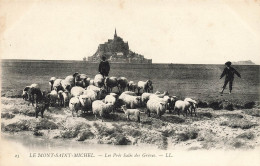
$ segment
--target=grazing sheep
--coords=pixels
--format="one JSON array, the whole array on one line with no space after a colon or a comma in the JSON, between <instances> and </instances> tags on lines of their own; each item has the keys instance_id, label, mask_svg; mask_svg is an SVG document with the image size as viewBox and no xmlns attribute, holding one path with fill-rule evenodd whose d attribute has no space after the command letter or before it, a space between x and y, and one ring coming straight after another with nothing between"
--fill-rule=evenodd
<instances>
[{"instance_id":1,"label":"grazing sheep","mask_svg":"<svg viewBox=\"0 0 260 166\"><path fill-rule=\"evenodd\" d=\"M107 103L110 103L114 105L115 104L117 99L116 98L115 96L111 95L107 95L104 100L106 104Z\"/></svg>"},{"instance_id":2,"label":"grazing sheep","mask_svg":"<svg viewBox=\"0 0 260 166\"><path fill-rule=\"evenodd\" d=\"M107 91L108 92L112 92L112 90L113 88L118 86L118 82L116 77L106 77L104 80L104 85Z\"/></svg>"},{"instance_id":3,"label":"grazing sheep","mask_svg":"<svg viewBox=\"0 0 260 166\"><path fill-rule=\"evenodd\" d=\"M75 77L80 74L77 72L76 72L72 75L67 76L64 80L65 80L65 81L70 83L71 87L74 87L75 85Z\"/></svg>"},{"instance_id":4,"label":"grazing sheep","mask_svg":"<svg viewBox=\"0 0 260 166\"><path fill-rule=\"evenodd\" d=\"M168 91L165 91L165 92L161 94L162 93L158 92L154 94L150 95L149 99L156 98L162 98L167 95L169 95Z\"/></svg>"},{"instance_id":5,"label":"grazing sheep","mask_svg":"<svg viewBox=\"0 0 260 166\"><path fill-rule=\"evenodd\" d=\"M112 94L107 95L104 100L105 103L110 103L114 106L113 110L114 112L116 108L117 110L118 106L118 102L117 104L118 98L118 96L114 93L110 93Z\"/></svg>"},{"instance_id":6,"label":"grazing sheep","mask_svg":"<svg viewBox=\"0 0 260 166\"><path fill-rule=\"evenodd\" d=\"M184 101L188 101L191 105L189 109L188 110L190 113L192 117L192 110L194 112L195 116L197 116L196 111L197 106L197 102L194 100L190 98L185 98Z\"/></svg>"},{"instance_id":7,"label":"grazing sheep","mask_svg":"<svg viewBox=\"0 0 260 166\"><path fill-rule=\"evenodd\" d=\"M121 103L122 105L122 103L124 104L129 108L133 109L141 106L141 97L139 96L133 96L126 94L122 94L119 96L119 100L123 101Z\"/></svg>"},{"instance_id":8,"label":"grazing sheep","mask_svg":"<svg viewBox=\"0 0 260 166\"><path fill-rule=\"evenodd\" d=\"M97 74L94 78L94 85L100 88L104 85L104 78L101 74Z\"/></svg>"},{"instance_id":9,"label":"grazing sheep","mask_svg":"<svg viewBox=\"0 0 260 166\"><path fill-rule=\"evenodd\" d=\"M88 90L84 90L83 95L87 95L90 100L94 101L98 99L97 91L96 93L95 91L91 89L86 89Z\"/></svg>"},{"instance_id":10,"label":"grazing sheep","mask_svg":"<svg viewBox=\"0 0 260 166\"><path fill-rule=\"evenodd\" d=\"M186 117L188 115L188 111L192 104L192 103L191 101L187 101L177 100L175 103L174 111L177 111L178 113L179 116L180 114L180 110L182 113L184 117L186 113Z\"/></svg>"},{"instance_id":11,"label":"grazing sheep","mask_svg":"<svg viewBox=\"0 0 260 166\"><path fill-rule=\"evenodd\" d=\"M75 86L79 86L84 88L90 85L89 84L88 78L86 74L78 74L77 76L76 74L75 81Z\"/></svg>"},{"instance_id":12,"label":"grazing sheep","mask_svg":"<svg viewBox=\"0 0 260 166\"><path fill-rule=\"evenodd\" d=\"M142 106L145 106L147 102L152 94L153 93L144 92L141 96L141 100Z\"/></svg>"},{"instance_id":13,"label":"grazing sheep","mask_svg":"<svg viewBox=\"0 0 260 166\"><path fill-rule=\"evenodd\" d=\"M137 120L140 124L140 110L136 109L127 109L126 105L124 105L120 107L122 108L122 109L127 116L127 120L130 120L130 117L128 116L133 115L137 118Z\"/></svg>"},{"instance_id":14,"label":"grazing sheep","mask_svg":"<svg viewBox=\"0 0 260 166\"><path fill-rule=\"evenodd\" d=\"M115 97L119 96L115 93L109 93L109 95L111 95Z\"/></svg>"},{"instance_id":15,"label":"grazing sheep","mask_svg":"<svg viewBox=\"0 0 260 166\"><path fill-rule=\"evenodd\" d=\"M150 113L152 112L157 114L159 117L159 118L166 112L166 108L165 103L155 100L148 100L147 105L147 114L150 118Z\"/></svg>"},{"instance_id":16,"label":"grazing sheep","mask_svg":"<svg viewBox=\"0 0 260 166\"><path fill-rule=\"evenodd\" d=\"M76 86L72 88L71 91L71 96L73 97L77 97L83 94L84 90L84 88L77 86Z\"/></svg>"},{"instance_id":17,"label":"grazing sheep","mask_svg":"<svg viewBox=\"0 0 260 166\"><path fill-rule=\"evenodd\" d=\"M75 86L75 78L72 76L74 75L70 75L68 76L63 80L67 82L71 85L71 87Z\"/></svg>"},{"instance_id":18,"label":"grazing sheep","mask_svg":"<svg viewBox=\"0 0 260 166\"><path fill-rule=\"evenodd\" d=\"M61 86L63 91L70 91L73 86L73 84L70 84L72 83L65 79L61 81Z\"/></svg>"},{"instance_id":19,"label":"grazing sheep","mask_svg":"<svg viewBox=\"0 0 260 166\"><path fill-rule=\"evenodd\" d=\"M140 90L143 89L143 92L149 92L153 90L152 81L150 80L146 80L148 81L143 82L145 81L139 81L137 84L138 94L140 94Z\"/></svg>"},{"instance_id":20,"label":"grazing sheep","mask_svg":"<svg viewBox=\"0 0 260 166\"><path fill-rule=\"evenodd\" d=\"M81 104L81 110L84 112L90 110L91 110L92 106L92 101L89 97L88 95L80 95L79 98L79 100Z\"/></svg>"},{"instance_id":21,"label":"grazing sheep","mask_svg":"<svg viewBox=\"0 0 260 166\"><path fill-rule=\"evenodd\" d=\"M137 96L135 92L129 91L125 91L120 95L128 94L126 95Z\"/></svg>"},{"instance_id":22,"label":"grazing sheep","mask_svg":"<svg viewBox=\"0 0 260 166\"><path fill-rule=\"evenodd\" d=\"M56 79L56 77L51 77L49 81L49 85L51 86L51 92L53 89L53 84Z\"/></svg>"},{"instance_id":23,"label":"grazing sheep","mask_svg":"<svg viewBox=\"0 0 260 166\"><path fill-rule=\"evenodd\" d=\"M89 85L94 85L94 79L90 79L89 77L90 81L89 79Z\"/></svg>"},{"instance_id":24,"label":"grazing sheep","mask_svg":"<svg viewBox=\"0 0 260 166\"><path fill-rule=\"evenodd\" d=\"M48 94L48 99L49 97L50 101L51 106L55 106L55 105L58 99L59 106L60 105L58 92L54 90L53 90ZM62 93L61 89L59 92Z\"/></svg>"},{"instance_id":25,"label":"grazing sheep","mask_svg":"<svg viewBox=\"0 0 260 166\"><path fill-rule=\"evenodd\" d=\"M40 88L39 84L33 83L35 84L31 84L30 86L31 88L40 89Z\"/></svg>"},{"instance_id":26,"label":"grazing sheep","mask_svg":"<svg viewBox=\"0 0 260 166\"><path fill-rule=\"evenodd\" d=\"M60 101L60 105L63 105L64 108L67 107L65 106L69 104L70 97L70 93L69 92L65 90L63 93L63 91L59 91L58 93Z\"/></svg>"},{"instance_id":27,"label":"grazing sheep","mask_svg":"<svg viewBox=\"0 0 260 166\"><path fill-rule=\"evenodd\" d=\"M58 96L57 98L59 107L62 105L63 105L63 96L62 95L63 91L61 90L57 92Z\"/></svg>"},{"instance_id":28,"label":"grazing sheep","mask_svg":"<svg viewBox=\"0 0 260 166\"><path fill-rule=\"evenodd\" d=\"M49 100L45 95L44 98L42 102L40 103L36 103L35 112L35 117L38 118L39 111L40 113L41 111L41 117L43 118L44 111L47 109L49 109L50 100L49 102Z\"/></svg>"},{"instance_id":29,"label":"grazing sheep","mask_svg":"<svg viewBox=\"0 0 260 166\"><path fill-rule=\"evenodd\" d=\"M122 93L124 91L128 84L127 78L123 77L120 77L117 79L118 83L118 89L119 93Z\"/></svg>"},{"instance_id":30,"label":"grazing sheep","mask_svg":"<svg viewBox=\"0 0 260 166\"><path fill-rule=\"evenodd\" d=\"M94 113L96 120L97 118L98 113L99 115L102 119L102 123L103 121L103 117L111 113L113 109L113 105L110 103L105 104L102 100L97 100L93 102L92 105L92 107L93 115Z\"/></svg>"},{"instance_id":31,"label":"grazing sheep","mask_svg":"<svg viewBox=\"0 0 260 166\"><path fill-rule=\"evenodd\" d=\"M28 92L31 87L32 86L26 86L23 90L22 94L22 98L26 101L30 99L29 98Z\"/></svg>"},{"instance_id":32,"label":"grazing sheep","mask_svg":"<svg viewBox=\"0 0 260 166\"><path fill-rule=\"evenodd\" d=\"M97 94L97 99L99 99L100 100L105 98L106 94L106 90L102 88L97 87L93 85L89 85L87 88L87 90L92 90L96 92Z\"/></svg>"},{"instance_id":33,"label":"grazing sheep","mask_svg":"<svg viewBox=\"0 0 260 166\"><path fill-rule=\"evenodd\" d=\"M72 116L74 117L74 113L76 112L76 116L78 116L78 112L81 108L81 104L79 98L77 97L72 97L69 102L69 107L72 112Z\"/></svg>"},{"instance_id":34,"label":"grazing sheep","mask_svg":"<svg viewBox=\"0 0 260 166\"><path fill-rule=\"evenodd\" d=\"M133 91L134 93L137 88L137 84L132 81L129 81L128 86L127 84L128 91Z\"/></svg>"},{"instance_id":35,"label":"grazing sheep","mask_svg":"<svg viewBox=\"0 0 260 166\"><path fill-rule=\"evenodd\" d=\"M53 84L53 89L57 91L58 93L58 91L63 89L61 83L62 79L56 79Z\"/></svg>"},{"instance_id":36,"label":"grazing sheep","mask_svg":"<svg viewBox=\"0 0 260 166\"><path fill-rule=\"evenodd\" d=\"M171 98L171 97L165 94L168 94L168 92L164 92L163 94L157 94L159 93L150 95L149 100L155 100L165 104L166 110L169 110L170 112Z\"/></svg>"},{"instance_id":37,"label":"grazing sheep","mask_svg":"<svg viewBox=\"0 0 260 166\"><path fill-rule=\"evenodd\" d=\"M178 98L175 96L168 96L170 97L170 101L168 105L169 114L170 112L171 114L172 110L174 110L175 104Z\"/></svg>"}]
</instances>

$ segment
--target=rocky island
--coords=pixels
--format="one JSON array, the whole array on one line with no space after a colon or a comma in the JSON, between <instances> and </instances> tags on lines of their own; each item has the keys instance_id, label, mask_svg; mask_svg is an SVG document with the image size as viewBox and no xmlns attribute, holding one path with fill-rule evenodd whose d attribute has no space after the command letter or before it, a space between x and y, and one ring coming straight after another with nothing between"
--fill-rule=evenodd
<instances>
[{"instance_id":1,"label":"rocky island","mask_svg":"<svg viewBox=\"0 0 260 166\"><path fill-rule=\"evenodd\" d=\"M108 41L103 44L99 44L98 48L97 50L93 56L88 57L87 61L90 62L98 62L100 61L100 57L105 56L109 62L122 63L135 63L150 64L152 63L152 59L147 59L143 57L145 56L136 53L129 49L129 45L128 42L124 42L124 41L121 37L117 36L117 33L115 28L114 38L112 39L108 39Z\"/></svg>"}]
</instances>

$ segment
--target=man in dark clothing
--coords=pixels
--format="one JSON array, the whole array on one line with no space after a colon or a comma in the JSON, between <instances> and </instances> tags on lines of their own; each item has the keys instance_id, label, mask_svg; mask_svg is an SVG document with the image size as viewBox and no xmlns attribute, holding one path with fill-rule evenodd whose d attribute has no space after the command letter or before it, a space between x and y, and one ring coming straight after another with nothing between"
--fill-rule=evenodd
<instances>
[{"instance_id":1,"label":"man in dark clothing","mask_svg":"<svg viewBox=\"0 0 260 166\"><path fill-rule=\"evenodd\" d=\"M110 66L108 61L106 61L106 57L104 56L102 56L102 59L99 65L99 73L105 77L106 76L107 77L109 73L110 69Z\"/></svg>"},{"instance_id":2,"label":"man in dark clothing","mask_svg":"<svg viewBox=\"0 0 260 166\"><path fill-rule=\"evenodd\" d=\"M239 77L241 78L241 75L232 67L231 66L231 62L229 61L225 63L226 66L223 72L220 77L220 79L224 76L226 76L225 79L222 91L219 93L223 94L223 92L227 84L229 83L229 94L231 94L233 81L234 79L234 74L235 74Z\"/></svg>"}]
</instances>

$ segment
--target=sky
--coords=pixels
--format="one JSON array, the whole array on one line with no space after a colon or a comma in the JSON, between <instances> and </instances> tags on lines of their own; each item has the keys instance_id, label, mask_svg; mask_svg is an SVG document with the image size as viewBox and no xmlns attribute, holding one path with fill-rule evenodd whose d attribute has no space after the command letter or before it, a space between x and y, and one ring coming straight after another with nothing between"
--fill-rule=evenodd
<instances>
[{"instance_id":1,"label":"sky","mask_svg":"<svg viewBox=\"0 0 260 166\"><path fill-rule=\"evenodd\" d=\"M55 0L51 1L47 0L36 1L32 0L17 0L11 1L1 0L0 5L0 55L2 59L29 59L52 60L81 60L85 56L91 56L96 52L98 45L105 42L109 39L113 38L115 27L117 30L117 35L127 41L131 50L153 60L153 63L178 63L201 64L222 64L228 61L235 61L252 60L255 64L260 64L260 1L256 0L247 0L243 1L237 0L185 0L181 1L173 0L132 0L128 1L120 0L102 0L96 1L92 0L78 1L62 0L64 1Z\"/></svg>"}]
</instances>

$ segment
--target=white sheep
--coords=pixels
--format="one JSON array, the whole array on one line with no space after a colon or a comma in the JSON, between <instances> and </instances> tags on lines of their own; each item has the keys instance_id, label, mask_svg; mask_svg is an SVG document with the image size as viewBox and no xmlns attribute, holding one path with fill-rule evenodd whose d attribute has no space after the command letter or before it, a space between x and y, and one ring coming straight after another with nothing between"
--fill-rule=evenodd
<instances>
[{"instance_id":1,"label":"white sheep","mask_svg":"<svg viewBox=\"0 0 260 166\"><path fill-rule=\"evenodd\" d=\"M40 89L40 88L39 84L34 83L30 85L30 88Z\"/></svg>"},{"instance_id":2,"label":"white sheep","mask_svg":"<svg viewBox=\"0 0 260 166\"><path fill-rule=\"evenodd\" d=\"M65 108L67 104L68 105L71 95L70 94L68 91L63 91L65 92L62 92L61 96L62 94L62 103Z\"/></svg>"},{"instance_id":3,"label":"white sheep","mask_svg":"<svg viewBox=\"0 0 260 166\"><path fill-rule=\"evenodd\" d=\"M97 93L93 90L89 89L85 90L84 89L83 95L87 95L90 100L94 101L98 99L98 97Z\"/></svg>"},{"instance_id":4,"label":"white sheep","mask_svg":"<svg viewBox=\"0 0 260 166\"><path fill-rule=\"evenodd\" d=\"M94 79L90 79L89 81L89 85L94 85Z\"/></svg>"},{"instance_id":5,"label":"white sheep","mask_svg":"<svg viewBox=\"0 0 260 166\"><path fill-rule=\"evenodd\" d=\"M50 100L51 105L54 106L56 104L57 100L59 100L58 96L58 92L56 90L52 90L48 95Z\"/></svg>"},{"instance_id":6,"label":"white sheep","mask_svg":"<svg viewBox=\"0 0 260 166\"><path fill-rule=\"evenodd\" d=\"M149 99L156 98L163 98L165 96L169 95L168 91L164 91L164 93L161 93L157 91L157 92L151 95L150 95Z\"/></svg>"},{"instance_id":7,"label":"white sheep","mask_svg":"<svg viewBox=\"0 0 260 166\"><path fill-rule=\"evenodd\" d=\"M102 87L104 84L104 78L101 74L97 74L94 78L94 85L98 87Z\"/></svg>"},{"instance_id":8,"label":"white sheep","mask_svg":"<svg viewBox=\"0 0 260 166\"><path fill-rule=\"evenodd\" d=\"M186 101L178 100L175 102L174 111L177 111L178 113L179 116L180 114L180 110L182 113L184 117L186 113L186 117L188 115L188 111L192 104L192 102L190 101Z\"/></svg>"},{"instance_id":9,"label":"white sheep","mask_svg":"<svg viewBox=\"0 0 260 166\"><path fill-rule=\"evenodd\" d=\"M166 108L165 103L155 100L148 100L147 105L147 113L150 118L150 113L153 112L151 113L155 113L160 117L166 112Z\"/></svg>"},{"instance_id":10,"label":"white sheep","mask_svg":"<svg viewBox=\"0 0 260 166\"><path fill-rule=\"evenodd\" d=\"M152 83L152 81L150 80L146 80L148 81L138 81L137 85L138 93L139 94L140 94L140 90L143 89L143 92L149 92L153 90Z\"/></svg>"},{"instance_id":11,"label":"white sheep","mask_svg":"<svg viewBox=\"0 0 260 166\"><path fill-rule=\"evenodd\" d=\"M78 112L81 108L81 106L80 101L78 97L72 97L69 102L69 107L72 112L72 116L74 117L74 113L75 111L77 116L78 116Z\"/></svg>"},{"instance_id":12,"label":"white sheep","mask_svg":"<svg viewBox=\"0 0 260 166\"><path fill-rule=\"evenodd\" d=\"M158 96L154 94L152 94L149 99L149 100L153 100L158 101L164 104L167 111L169 109L171 102L171 100L169 96L165 96L161 98L161 96Z\"/></svg>"},{"instance_id":13,"label":"white sheep","mask_svg":"<svg viewBox=\"0 0 260 166\"><path fill-rule=\"evenodd\" d=\"M114 105L116 102L116 97L112 95L107 95L104 100L106 104L107 103L110 103Z\"/></svg>"},{"instance_id":14,"label":"white sheep","mask_svg":"<svg viewBox=\"0 0 260 166\"><path fill-rule=\"evenodd\" d=\"M107 95L104 100L105 103L110 103L114 106L113 110L114 112L117 106L117 95L112 93L112 94Z\"/></svg>"},{"instance_id":15,"label":"white sheep","mask_svg":"<svg viewBox=\"0 0 260 166\"><path fill-rule=\"evenodd\" d=\"M111 95L115 97L119 96L115 93L109 93L109 95Z\"/></svg>"},{"instance_id":16,"label":"white sheep","mask_svg":"<svg viewBox=\"0 0 260 166\"><path fill-rule=\"evenodd\" d=\"M145 105L149 99L152 94L153 93L144 92L141 96L141 101L143 106L145 106Z\"/></svg>"},{"instance_id":17,"label":"white sheep","mask_svg":"<svg viewBox=\"0 0 260 166\"><path fill-rule=\"evenodd\" d=\"M64 80L67 82L70 82L68 83L72 86L71 87L75 86L75 77L74 79L73 75L71 75L67 76Z\"/></svg>"},{"instance_id":18,"label":"white sheep","mask_svg":"<svg viewBox=\"0 0 260 166\"><path fill-rule=\"evenodd\" d=\"M124 103L127 107L132 109L135 108L140 107L141 105L141 97L139 96L132 96L127 94L123 94L122 96L122 93L119 97L120 101L121 99L123 104Z\"/></svg>"},{"instance_id":19,"label":"white sheep","mask_svg":"<svg viewBox=\"0 0 260 166\"><path fill-rule=\"evenodd\" d=\"M98 87L93 85L89 85L86 89L88 90L92 90L96 92L98 92L102 89Z\"/></svg>"},{"instance_id":20,"label":"white sheep","mask_svg":"<svg viewBox=\"0 0 260 166\"><path fill-rule=\"evenodd\" d=\"M72 88L71 91L71 96L73 97L77 97L83 94L83 93L85 89L81 87L77 86L76 86Z\"/></svg>"},{"instance_id":21,"label":"white sheep","mask_svg":"<svg viewBox=\"0 0 260 166\"><path fill-rule=\"evenodd\" d=\"M53 89L57 91L58 92L59 90L63 90L62 89L61 83L62 79L56 79L53 84Z\"/></svg>"},{"instance_id":22,"label":"white sheep","mask_svg":"<svg viewBox=\"0 0 260 166\"><path fill-rule=\"evenodd\" d=\"M53 89L53 84L56 79L56 77L51 77L49 81L49 85L51 86L51 92Z\"/></svg>"},{"instance_id":23,"label":"white sheep","mask_svg":"<svg viewBox=\"0 0 260 166\"><path fill-rule=\"evenodd\" d=\"M138 87L136 83L133 82L135 81L129 81L128 86L127 84L128 90L129 91L133 91L134 93L137 88Z\"/></svg>"},{"instance_id":24,"label":"white sheep","mask_svg":"<svg viewBox=\"0 0 260 166\"><path fill-rule=\"evenodd\" d=\"M63 90L66 91L64 90L70 91L73 86L73 84L71 84L71 82L67 80L63 79L62 81L61 79L61 84L62 90Z\"/></svg>"},{"instance_id":25,"label":"white sheep","mask_svg":"<svg viewBox=\"0 0 260 166\"><path fill-rule=\"evenodd\" d=\"M189 109L188 110L190 113L192 117L192 112L194 112L195 116L197 116L196 111L197 106L197 102L194 100L190 98L185 98L184 101L188 101L191 105Z\"/></svg>"},{"instance_id":26,"label":"white sheep","mask_svg":"<svg viewBox=\"0 0 260 166\"><path fill-rule=\"evenodd\" d=\"M97 87L93 85L89 85L87 88L87 90L92 90L96 92L97 94L97 99L104 99L106 95L106 91L102 88Z\"/></svg>"},{"instance_id":27,"label":"white sheep","mask_svg":"<svg viewBox=\"0 0 260 166\"><path fill-rule=\"evenodd\" d=\"M93 102L92 105L92 107L93 115L94 113L96 120L97 118L98 113L99 115L102 119L102 123L103 121L103 117L111 113L113 109L113 105L110 103L105 104L102 100L97 100Z\"/></svg>"},{"instance_id":28,"label":"white sheep","mask_svg":"<svg viewBox=\"0 0 260 166\"><path fill-rule=\"evenodd\" d=\"M126 115L128 120L130 120L130 117L128 116L133 115L137 118L137 120L140 124L140 110L136 109L127 109L126 105L124 105L120 107L122 108L122 109Z\"/></svg>"},{"instance_id":29,"label":"white sheep","mask_svg":"<svg viewBox=\"0 0 260 166\"><path fill-rule=\"evenodd\" d=\"M128 94L126 95L137 96L135 92L129 91L123 91L125 92L121 93L121 95Z\"/></svg>"}]
</instances>

